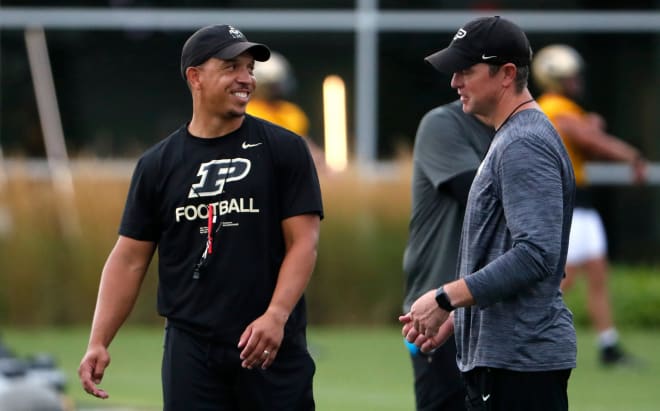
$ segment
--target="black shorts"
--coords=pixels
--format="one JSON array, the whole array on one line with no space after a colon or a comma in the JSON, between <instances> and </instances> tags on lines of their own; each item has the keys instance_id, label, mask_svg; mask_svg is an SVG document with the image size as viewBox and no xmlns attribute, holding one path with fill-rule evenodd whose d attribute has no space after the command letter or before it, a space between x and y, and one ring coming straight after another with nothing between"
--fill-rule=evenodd
<instances>
[{"instance_id":1,"label":"black shorts","mask_svg":"<svg viewBox=\"0 0 660 411\"><path fill-rule=\"evenodd\" d=\"M303 333L293 337L288 337L283 343L273 364L266 371L259 368L247 369L241 368L240 351L235 345L224 345L197 337L187 332L169 325L165 330L164 352L162 366L162 378L164 411L222 411L226 410L239 411L268 410L307 411L315 409L312 386L315 365L306 347L306 339Z\"/></svg>"},{"instance_id":2,"label":"black shorts","mask_svg":"<svg viewBox=\"0 0 660 411\"><path fill-rule=\"evenodd\" d=\"M476 368L463 374L468 394L466 400L466 407L468 411L568 411L567 385L571 369L541 372L521 372L492 368Z\"/></svg>"},{"instance_id":3,"label":"black shorts","mask_svg":"<svg viewBox=\"0 0 660 411\"><path fill-rule=\"evenodd\" d=\"M462 379L456 363L456 353L455 338L450 338L447 342L429 354L411 354L414 373L415 397L417 411L465 411L465 397L466 393Z\"/></svg>"}]
</instances>

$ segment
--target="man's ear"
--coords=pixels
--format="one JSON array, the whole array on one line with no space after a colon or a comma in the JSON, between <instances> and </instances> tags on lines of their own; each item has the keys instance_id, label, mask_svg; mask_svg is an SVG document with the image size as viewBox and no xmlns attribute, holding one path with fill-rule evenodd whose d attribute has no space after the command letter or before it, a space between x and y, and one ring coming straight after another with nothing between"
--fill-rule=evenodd
<instances>
[{"instance_id":1,"label":"man's ear","mask_svg":"<svg viewBox=\"0 0 660 411\"><path fill-rule=\"evenodd\" d=\"M187 68L186 67L185 73L187 81L191 89L197 88L199 87L200 79L200 70L196 67L191 66Z\"/></svg>"},{"instance_id":2,"label":"man's ear","mask_svg":"<svg viewBox=\"0 0 660 411\"><path fill-rule=\"evenodd\" d=\"M518 69L513 63L505 63L501 68L503 75L503 86L508 87L515 82L516 77Z\"/></svg>"}]
</instances>

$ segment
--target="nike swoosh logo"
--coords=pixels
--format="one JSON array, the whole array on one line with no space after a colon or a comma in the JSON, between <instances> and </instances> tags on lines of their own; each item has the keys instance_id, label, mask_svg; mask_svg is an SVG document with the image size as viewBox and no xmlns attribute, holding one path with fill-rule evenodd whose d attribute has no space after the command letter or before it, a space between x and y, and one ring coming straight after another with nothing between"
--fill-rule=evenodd
<instances>
[{"instance_id":1,"label":"nike swoosh logo","mask_svg":"<svg viewBox=\"0 0 660 411\"><path fill-rule=\"evenodd\" d=\"M482 60L488 60L498 57L494 55L492 56L487 56L484 54L482 54Z\"/></svg>"},{"instance_id":2,"label":"nike swoosh logo","mask_svg":"<svg viewBox=\"0 0 660 411\"><path fill-rule=\"evenodd\" d=\"M260 143L250 144L244 141L242 144L242 148L245 149L256 147L262 144L260 141Z\"/></svg>"},{"instance_id":3,"label":"nike swoosh logo","mask_svg":"<svg viewBox=\"0 0 660 411\"><path fill-rule=\"evenodd\" d=\"M492 394L487 394L489 395L482 395L482 400L485 402L487 402L491 395Z\"/></svg>"}]
</instances>

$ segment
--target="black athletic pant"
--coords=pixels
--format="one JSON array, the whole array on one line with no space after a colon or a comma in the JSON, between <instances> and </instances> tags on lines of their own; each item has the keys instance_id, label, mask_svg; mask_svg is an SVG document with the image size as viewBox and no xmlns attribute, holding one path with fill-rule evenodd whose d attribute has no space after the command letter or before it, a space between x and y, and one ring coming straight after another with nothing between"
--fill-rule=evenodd
<instances>
[{"instance_id":1,"label":"black athletic pant","mask_svg":"<svg viewBox=\"0 0 660 411\"><path fill-rule=\"evenodd\" d=\"M302 334L284 341L273 364L266 371L259 368L247 369L241 368L240 351L235 345L223 345L200 338L170 325L166 328L162 372L164 411L253 411L264 410L309 411L315 409L312 387L315 365L307 350L305 336Z\"/></svg>"},{"instance_id":2,"label":"black athletic pant","mask_svg":"<svg viewBox=\"0 0 660 411\"><path fill-rule=\"evenodd\" d=\"M466 391L456 361L456 352L455 339L452 337L444 344L431 353L427 354L411 354L414 376L416 407L416 411L465 411L465 403Z\"/></svg>"},{"instance_id":3,"label":"black athletic pant","mask_svg":"<svg viewBox=\"0 0 660 411\"><path fill-rule=\"evenodd\" d=\"M467 390L466 407L468 411L568 411L567 385L571 370L564 370L541 372L521 372L492 368L476 368L463 374Z\"/></svg>"}]
</instances>

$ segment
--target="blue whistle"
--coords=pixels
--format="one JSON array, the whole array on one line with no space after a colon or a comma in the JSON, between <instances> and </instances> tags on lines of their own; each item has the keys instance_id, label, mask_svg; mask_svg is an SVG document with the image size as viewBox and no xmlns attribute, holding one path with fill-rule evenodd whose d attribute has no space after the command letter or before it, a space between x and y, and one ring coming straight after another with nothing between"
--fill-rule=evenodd
<instances>
[{"instance_id":1,"label":"blue whistle","mask_svg":"<svg viewBox=\"0 0 660 411\"><path fill-rule=\"evenodd\" d=\"M404 338L404 343L409 351L411 355L413 355L414 356L419 354L420 352L419 348L414 344L408 341Z\"/></svg>"}]
</instances>

